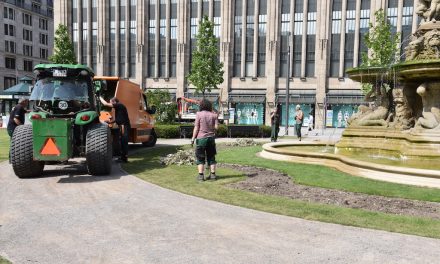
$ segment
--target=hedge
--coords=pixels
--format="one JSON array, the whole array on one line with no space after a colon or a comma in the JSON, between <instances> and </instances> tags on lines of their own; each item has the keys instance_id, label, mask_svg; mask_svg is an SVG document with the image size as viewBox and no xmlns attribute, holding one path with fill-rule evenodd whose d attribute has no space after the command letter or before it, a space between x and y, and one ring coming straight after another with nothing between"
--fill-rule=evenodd
<instances>
[{"instance_id":1,"label":"hedge","mask_svg":"<svg viewBox=\"0 0 440 264\"><path fill-rule=\"evenodd\" d=\"M179 124L156 124L155 126L155 130L158 137L159 138L180 138L180 133ZM220 124L218 128L216 136L219 137L227 137L227 126L223 124ZM261 136L264 137L270 137L271 133L271 127L262 125L260 128Z\"/></svg>"}]
</instances>

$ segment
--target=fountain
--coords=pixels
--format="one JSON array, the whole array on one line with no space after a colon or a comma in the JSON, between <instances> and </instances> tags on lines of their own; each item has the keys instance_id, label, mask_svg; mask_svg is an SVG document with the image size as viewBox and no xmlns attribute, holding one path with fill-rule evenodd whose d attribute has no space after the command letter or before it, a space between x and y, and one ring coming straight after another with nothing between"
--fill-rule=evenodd
<instances>
[{"instance_id":1,"label":"fountain","mask_svg":"<svg viewBox=\"0 0 440 264\"><path fill-rule=\"evenodd\" d=\"M422 17L422 21L405 50L405 61L397 63L388 67L362 67L348 70L347 73L351 79L359 82L372 84L373 89L366 96L366 101L375 101L371 106L360 106L358 112L349 119L348 126L343 133L341 139L330 149L324 144L287 144L283 143L267 144L263 146L263 157L328 165L351 174L410 184L414 181L431 183L421 184L426 185L440 187L440 51L440 0L438 1L421 1L415 10L418 15ZM421 176L416 180L410 180L414 176Z\"/></svg>"}]
</instances>

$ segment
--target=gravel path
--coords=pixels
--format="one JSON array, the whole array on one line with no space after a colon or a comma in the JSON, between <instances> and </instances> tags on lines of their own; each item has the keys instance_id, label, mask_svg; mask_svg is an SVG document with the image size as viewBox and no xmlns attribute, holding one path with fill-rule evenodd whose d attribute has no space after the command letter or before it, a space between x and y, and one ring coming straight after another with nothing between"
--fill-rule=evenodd
<instances>
[{"instance_id":1,"label":"gravel path","mask_svg":"<svg viewBox=\"0 0 440 264\"><path fill-rule=\"evenodd\" d=\"M8 162L0 163L0 254L15 263L213 263L422 263L437 263L440 258L440 240L317 222L271 214L227 205L185 195L161 188L125 174L116 165L110 177L94 177L86 175L83 163L69 163L70 169L62 170L56 166L47 166L50 170L44 177L35 179L16 179Z\"/></svg>"}]
</instances>

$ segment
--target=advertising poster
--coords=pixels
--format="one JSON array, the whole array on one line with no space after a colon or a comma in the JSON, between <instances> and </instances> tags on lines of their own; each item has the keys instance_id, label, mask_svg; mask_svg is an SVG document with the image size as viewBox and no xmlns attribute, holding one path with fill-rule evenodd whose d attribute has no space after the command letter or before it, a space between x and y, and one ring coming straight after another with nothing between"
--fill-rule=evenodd
<instances>
[{"instance_id":1,"label":"advertising poster","mask_svg":"<svg viewBox=\"0 0 440 264\"><path fill-rule=\"evenodd\" d=\"M304 113L303 126L308 126L308 122L310 113L312 108L310 104L300 104L302 112ZM289 126L293 126L295 123L296 109L295 109L297 104L289 104ZM286 104L282 104L281 124L281 126L285 126L286 116Z\"/></svg>"},{"instance_id":2,"label":"advertising poster","mask_svg":"<svg viewBox=\"0 0 440 264\"><path fill-rule=\"evenodd\" d=\"M333 123L333 110L327 110L326 113L326 127L332 127Z\"/></svg>"},{"instance_id":3,"label":"advertising poster","mask_svg":"<svg viewBox=\"0 0 440 264\"><path fill-rule=\"evenodd\" d=\"M348 126L347 121L357 110L357 106L355 105L334 105L332 106L333 114L332 127L337 127L344 128Z\"/></svg>"},{"instance_id":4,"label":"advertising poster","mask_svg":"<svg viewBox=\"0 0 440 264\"><path fill-rule=\"evenodd\" d=\"M250 125L263 125L264 109L264 105L260 103L237 103L236 106L236 112L235 116L236 118L235 123L237 124Z\"/></svg>"}]
</instances>

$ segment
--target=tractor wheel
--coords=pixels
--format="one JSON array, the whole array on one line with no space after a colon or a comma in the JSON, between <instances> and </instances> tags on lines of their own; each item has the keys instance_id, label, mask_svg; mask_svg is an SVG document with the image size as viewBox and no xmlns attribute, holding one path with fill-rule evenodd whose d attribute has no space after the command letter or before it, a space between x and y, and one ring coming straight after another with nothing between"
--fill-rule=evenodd
<instances>
[{"instance_id":1,"label":"tractor wheel","mask_svg":"<svg viewBox=\"0 0 440 264\"><path fill-rule=\"evenodd\" d=\"M154 128L151 133L150 138L148 141L142 142L143 145L147 147L154 147L157 141L157 135L154 130Z\"/></svg>"},{"instance_id":2,"label":"tractor wheel","mask_svg":"<svg viewBox=\"0 0 440 264\"><path fill-rule=\"evenodd\" d=\"M97 124L90 127L87 132L86 139L86 159L88 172L92 175L105 175L110 174L112 166L112 148L111 135L110 130L108 126L103 124Z\"/></svg>"},{"instance_id":3,"label":"tractor wheel","mask_svg":"<svg viewBox=\"0 0 440 264\"><path fill-rule=\"evenodd\" d=\"M10 155L12 166L15 173L19 178L23 178L36 177L40 176L43 170L45 162L41 161L35 161L33 158L33 134L31 125L22 125L16 127L12 138L11 149Z\"/></svg>"}]
</instances>

